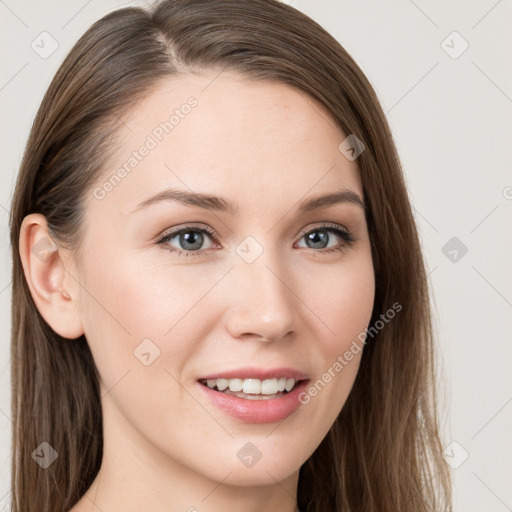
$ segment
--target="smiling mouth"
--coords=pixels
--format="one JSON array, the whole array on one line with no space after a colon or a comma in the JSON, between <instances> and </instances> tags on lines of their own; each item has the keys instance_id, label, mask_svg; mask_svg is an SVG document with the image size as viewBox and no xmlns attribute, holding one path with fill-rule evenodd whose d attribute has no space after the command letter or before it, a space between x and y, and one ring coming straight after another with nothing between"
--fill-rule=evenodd
<instances>
[{"instance_id":1,"label":"smiling mouth","mask_svg":"<svg viewBox=\"0 0 512 512\"><path fill-rule=\"evenodd\" d=\"M200 379L199 382L209 388L220 393L227 394L250 400L266 400L279 398L286 395L293 390L300 381L293 378L280 377L280 378L262 379L264 380L249 378L243 379L239 378L229 379Z\"/></svg>"}]
</instances>

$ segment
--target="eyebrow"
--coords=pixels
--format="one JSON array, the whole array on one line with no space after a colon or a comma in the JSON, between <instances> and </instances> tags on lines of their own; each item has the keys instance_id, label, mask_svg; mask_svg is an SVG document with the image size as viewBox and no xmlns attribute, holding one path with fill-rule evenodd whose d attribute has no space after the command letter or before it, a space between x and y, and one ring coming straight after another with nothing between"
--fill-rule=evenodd
<instances>
[{"instance_id":1,"label":"eyebrow","mask_svg":"<svg viewBox=\"0 0 512 512\"><path fill-rule=\"evenodd\" d=\"M234 215L238 212L238 205L224 198L206 194L189 192L184 190L174 189L167 189L140 203L130 214L153 204L165 201L175 201L185 205L199 207L205 209L222 212ZM304 200L298 203L298 208L299 212L304 213L316 210L326 209L331 206L342 203L352 203L364 209L366 208L364 201L358 194L347 189Z\"/></svg>"}]
</instances>

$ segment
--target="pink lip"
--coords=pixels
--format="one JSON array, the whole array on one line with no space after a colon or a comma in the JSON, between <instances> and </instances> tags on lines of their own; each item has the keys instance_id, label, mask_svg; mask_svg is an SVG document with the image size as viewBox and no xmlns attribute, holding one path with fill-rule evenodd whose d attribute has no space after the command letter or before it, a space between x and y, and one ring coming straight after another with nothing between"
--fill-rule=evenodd
<instances>
[{"instance_id":1,"label":"pink lip","mask_svg":"<svg viewBox=\"0 0 512 512\"><path fill-rule=\"evenodd\" d=\"M272 398L264 400L250 400L233 395L229 395L212 389L198 381L197 384L202 393L204 393L213 404L232 417L248 423L273 423L284 420L300 407L299 395L307 388L309 379L298 381L293 390L277 398ZM212 379L235 378L248 378L253 377L262 379L288 375L288 378L297 378L293 375L303 377L302 373L288 369L290 373L286 374L286 369L279 370L268 370L257 372L247 370L217 374L207 377Z\"/></svg>"},{"instance_id":2,"label":"pink lip","mask_svg":"<svg viewBox=\"0 0 512 512\"><path fill-rule=\"evenodd\" d=\"M228 379L241 378L239 379L253 378L262 380L267 379L284 377L289 378L293 378L296 380L304 380L309 377L305 374L292 368L287 368L285 367L268 369L252 367L244 367L244 368L211 374L207 376L201 377L201 379Z\"/></svg>"}]
</instances>

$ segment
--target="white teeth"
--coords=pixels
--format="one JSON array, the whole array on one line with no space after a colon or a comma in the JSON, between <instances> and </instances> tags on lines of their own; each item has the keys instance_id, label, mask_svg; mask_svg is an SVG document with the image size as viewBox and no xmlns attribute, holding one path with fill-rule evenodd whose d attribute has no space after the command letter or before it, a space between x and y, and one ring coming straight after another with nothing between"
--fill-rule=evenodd
<instances>
[{"instance_id":1,"label":"white teeth","mask_svg":"<svg viewBox=\"0 0 512 512\"><path fill-rule=\"evenodd\" d=\"M243 382L243 387L242 389L243 393L250 394L260 394L261 392L261 381L257 379L245 379Z\"/></svg>"},{"instance_id":2,"label":"white teeth","mask_svg":"<svg viewBox=\"0 0 512 512\"><path fill-rule=\"evenodd\" d=\"M274 394L279 391L278 386L278 382L277 378L273 378L275 379L266 379L262 381L261 386L261 394L265 394L267 395Z\"/></svg>"},{"instance_id":3,"label":"white teeth","mask_svg":"<svg viewBox=\"0 0 512 512\"><path fill-rule=\"evenodd\" d=\"M228 380L226 379L217 379L216 382L217 388L221 391L222 391L228 387Z\"/></svg>"},{"instance_id":4,"label":"white teeth","mask_svg":"<svg viewBox=\"0 0 512 512\"><path fill-rule=\"evenodd\" d=\"M287 392L291 391L295 385L295 379L291 378L290 378L286 380L286 383L285 388Z\"/></svg>"},{"instance_id":5,"label":"white teeth","mask_svg":"<svg viewBox=\"0 0 512 512\"><path fill-rule=\"evenodd\" d=\"M289 392L295 387L296 381L294 378L289 378L283 377L281 378L274 378L261 380L252 378L244 379L207 379L206 384L209 388L214 389L216 386L219 391L228 390L232 392L242 392L246 394L260 395L271 395L285 391Z\"/></svg>"},{"instance_id":6,"label":"white teeth","mask_svg":"<svg viewBox=\"0 0 512 512\"><path fill-rule=\"evenodd\" d=\"M234 392L238 392L242 391L243 387L243 380L241 379L229 379L228 382L228 386L230 390Z\"/></svg>"}]
</instances>

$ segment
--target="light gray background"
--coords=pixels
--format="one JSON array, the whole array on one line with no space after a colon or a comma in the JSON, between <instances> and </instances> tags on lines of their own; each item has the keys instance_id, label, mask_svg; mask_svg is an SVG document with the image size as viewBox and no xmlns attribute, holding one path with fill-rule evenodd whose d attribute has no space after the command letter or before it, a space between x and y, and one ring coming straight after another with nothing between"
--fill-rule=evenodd
<instances>
[{"instance_id":1,"label":"light gray background","mask_svg":"<svg viewBox=\"0 0 512 512\"><path fill-rule=\"evenodd\" d=\"M454 468L455 512L501 512L512 509L512 381L510 374L512 355L512 228L512 79L510 66L512 51L512 6L510 0L463 1L389 0L385 2L348 0L295 0L287 2L313 17L339 40L369 77L387 113L402 160L428 264L446 392L444 423L446 457ZM6 509L9 500L10 412L10 258L8 236L8 215L14 182L31 123L49 82L66 53L92 22L117 7L145 3L110 0L83 0L40 2L25 0L0 0L1 73L0 77L1 143L0 228L3 234L0 255L0 323L2 330L0 357L0 510ZM56 51L44 60L30 47L33 41L42 47L40 34L45 30L59 43ZM464 256L459 249L456 262L451 247L441 250L453 236L469 249ZM464 41L452 32L456 31L470 46L459 57Z\"/></svg>"}]
</instances>

